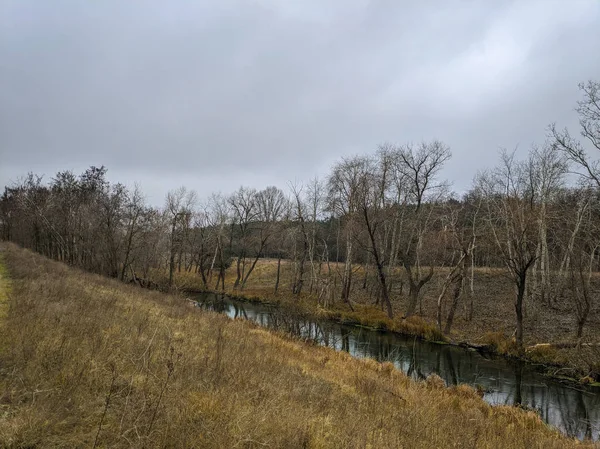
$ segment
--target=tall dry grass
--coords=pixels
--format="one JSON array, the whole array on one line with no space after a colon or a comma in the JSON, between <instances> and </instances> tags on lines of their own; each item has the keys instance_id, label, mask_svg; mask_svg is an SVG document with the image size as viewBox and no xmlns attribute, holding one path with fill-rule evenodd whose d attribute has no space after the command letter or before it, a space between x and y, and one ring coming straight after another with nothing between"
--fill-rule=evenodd
<instances>
[{"instance_id":1,"label":"tall dry grass","mask_svg":"<svg viewBox=\"0 0 600 449\"><path fill-rule=\"evenodd\" d=\"M196 309L181 298L143 290L69 268L8 244L3 254L11 279L7 313L2 319L0 362L0 445L7 447L124 447L282 448L442 448L448 447L561 448L581 445L548 428L535 413L508 407L492 407L483 402L474 390L465 386L447 389L435 379L417 384L388 364L352 359L348 354L304 344L242 322Z\"/></svg>"}]
</instances>

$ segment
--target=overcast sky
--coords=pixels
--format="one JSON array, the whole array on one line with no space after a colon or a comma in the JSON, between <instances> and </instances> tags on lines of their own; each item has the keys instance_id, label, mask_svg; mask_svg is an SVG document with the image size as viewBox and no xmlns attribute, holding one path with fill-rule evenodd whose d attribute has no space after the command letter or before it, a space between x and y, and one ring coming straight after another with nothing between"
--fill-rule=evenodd
<instances>
[{"instance_id":1,"label":"overcast sky","mask_svg":"<svg viewBox=\"0 0 600 449\"><path fill-rule=\"evenodd\" d=\"M600 2L596 0L434 1L301 0L125 1L0 0L0 187L31 171L51 177L58 170L71 169L79 173L91 165L106 165L110 181L139 182L153 204L162 204L166 192L181 185L196 189L202 198L213 191L230 192L242 184L261 188L325 174L339 157L374 151L379 143L440 139L450 146L454 155L443 173L459 192L467 188L477 170L495 163L499 147L527 149L534 142L543 143L548 123L578 128L574 107L579 95L577 82L600 78Z\"/></svg>"}]
</instances>

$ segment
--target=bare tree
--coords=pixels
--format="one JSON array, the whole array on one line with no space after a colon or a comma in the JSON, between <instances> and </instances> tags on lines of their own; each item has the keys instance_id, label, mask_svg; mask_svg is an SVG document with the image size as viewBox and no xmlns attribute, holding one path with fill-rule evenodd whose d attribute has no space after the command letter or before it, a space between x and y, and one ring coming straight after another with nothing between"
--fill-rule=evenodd
<instances>
[{"instance_id":1,"label":"bare tree","mask_svg":"<svg viewBox=\"0 0 600 449\"><path fill-rule=\"evenodd\" d=\"M177 252L181 253L183 242L182 227L188 222L196 203L197 197L195 191L189 191L184 186L178 189L167 193L165 211L169 218L171 224L169 256L169 277L168 286L172 289L175 264L175 259Z\"/></svg>"},{"instance_id":2,"label":"bare tree","mask_svg":"<svg viewBox=\"0 0 600 449\"><path fill-rule=\"evenodd\" d=\"M352 280L353 242L353 236L357 215L359 200L358 194L360 188L362 159L359 157L344 159L333 167L332 172L328 180L328 201L330 210L336 215L339 220L344 222L345 246L346 250L342 280L342 288L341 299L351 306L350 299Z\"/></svg>"},{"instance_id":3,"label":"bare tree","mask_svg":"<svg viewBox=\"0 0 600 449\"><path fill-rule=\"evenodd\" d=\"M307 213L305 204L302 197L302 193L303 187L293 184L289 186L292 193L294 205L293 208L293 220L298 223L297 229L301 240L301 248L299 256L293 258L299 260L295 265L296 269L293 283L292 284L292 293L296 295L300 295L302 291L304 284L305 267L306 261L309 256L310 244L310 239L306 217Z\"/></svg>"},{"instance_id":4,"label":"bare tree","mask_svg":"<svg viewBox=\"0 0 600 449\"><path fill-rule=\"evenodd\" d=\"M490 232L509 275L515 286L516 342L520 348L523 344L523 304L527 286L528 274L536 259L539 230L538 222L539 206L535 202L535 194L531 182L530 165L525 162L516 161L514 152L510 154L503 150L501 154L501 165L494 170L480 175L478 183L481 190L485 197L486 217Z\"/></svg>"},{"instance_id":5,"label":"bare tree","mask_svg":"<svg viewBox=\"0 0 600 449\"><path fill-rule=\"evenodd\" d=\"M600 151L600 82L590 80L586 83L580 83L579 88L583 95L583 99L578 101L576 110L579 114L580 132L585 141L595 149ZM554 123L550 127L551 134L558 148L573 162L581 169L578 173L583 177L600 187L600 160L592 160L587 153L585 146L578 140L572 137L567 129L559 131Z\"/></svg>"},{"instance_id":6,"label":"bare tree","mask_svg":"<svg viewBox=\"0 0 600 449\"><path fill-rule=\"evenodd\" d=\"M575 301L577 318L577 338L581 339L584 325L590 312L592 294L590 290L590 283L593 264L597 249L597 233L586 233L586 217L593 216L593 204L597 203L597 198L588 193L594 189L600 189L600 160L590 157L584 144L586 143L596 150L600 151L600 82L590 80L586 83L580 83L579 88L584 97L577 102L576 110L579 114L580 134L584 138L584 143L572 137L567 129L559 131L554 123L550 127L550 131L557 149L563 152L567 159L578 168L577 173L584 184L583 190L588 192L578 201L578 208L574 215L575 219L565 252L560 266L558 279L563 281L566 273L570 273L568 285ZM577 245L582 233L587 236L587 242ZM591 202L588 198L594 198Z\"/></svg>"},{"instance_id":7,"label":"bare tree","mask_svg":"<svg viewBox=\"0 0 600 449\"><path fill-rule=\"evenodd\" d=\"M405 317L414 314L423 286L430 281L434 273L433 264L430 264L427 274L423 274L420 260L424 237L431 222L431 216L433 209L433 203L437 202L446 191L446 182L441 182L436 178L446 162L452 156L449 147L438 141L428 143L424 142L417 146L407 145L394 149L392 153L395 161L395 171L394 182L398 204L399 224L399 235L397 249L397 256L399 261L405 269L409 285L409 303Z\"/></svg>"},{"instance_id":8,"label":"bare tree","mask_svg":"<svg viewBox=\"0 0 600 449\"><path fill-rule=\"evenodd\" d=\"M590 247L588 251L579 251L573 255L573 263L570 268L569 286L572 294L576 315L576 338L581 342L584 327L587 321L592 307L594 294L591 283L595 258L595 254L599 247L597 243L595 246Z\"/></svg>"},{"instance_id":9,"label":"bare tree","mask_svg":"<svg viewBox=\"0 0 600 449\"><path fill-rule=\"evenodd\" d=\"M393 310L389 295L385 257L386 251L386 224L390 207L387 200L388 174L390 169L389 160L382 153L377 161L366 157L361 160L361 169L359 197L359 209L368 237L367 251L372 256L375 263L379 285L379 290L383 305L385 305L388 317L393 319Z\"/></svg>"},{"instance_id":10,"label":"bare tree","mask_svg":"<svg viewBox=\"0 0 600 449\"><path fill-rule=\"evenodd\" d=\"M125 212L125 219L127 223L126 228L126 242L121 271L121 281L125 280L126 272L129 268L132 262L131 258L134 247L134 243L140 230L139 222L145 208L144 201L144 196L138 184L136 184L133 191L129 194Z\"/></svg>"},{"instance_id":11,"label":"bare tree","mask_svg":"<svg viewBox=\"0 0 600 449\"><path fill-rule=\"evenodd\" d=\"M321 263L319 263L318 268L316 263L317 247L321 239L317 240L319 228L318 220L322 217L326 193L324 183L315 177L311 181L307 187L307 193L305 201L307 205L308 213L308 217L310 221L309 230L309 251L308 255L311 268L310 292L318 288L318 278L320 274L320 269Z\"/></svg>"},{"instance_id":12,"label":"bare tree","mask_svg":"<svg viewBox=\"0 0 600 449\"><path fill-rule=\"evenodd\" d=\"M576 327L576 338L581 342L584 327L587 322L597 294L592 283L592 278L600 246L600 224L599 192L595 188L580 189L578 193L582 196L576 216L569 221L574 221L572 228L577 231L572 233L568 244L566 257L568 261L565 269L568 274L566 285L575 307Z\"/></svg>"},{"instance_id":13,"label":"bare tree","mask_svg":"<svg viewBox=\"0 0 600 449\"><path fill-rule=\"evenodd\" d=\"M228 265L229 257L225 257L225 227L230 219L230 205L228 200L220 194L213 194L210 199L208 216L209 224L214 230L215 234L214 251L209 269L208 282L212 282L212 277L215 267L218 266L219 270L215 289L219 289L219 283L221 286L221 290L225 290L225 270Z\"/></svg>"},{"instance_id":14,"label":"bare tree","mask_svg":"<svg viewBox=\"0 0 600 449\"><path fill-rule=\"evenodd\" d=\"M274 186L270 186L256 193L254 200L256 204L256 213L254 216L255 220L252 224L254 237L254 258L248 270L242 280L241 289L244 288L259 259L263 257L263 253L269 241L280 228L278 222L285 216L287 209L287 201L282 191Z\"/></svg>"},{"instance_id":15,"label":"bare tree","mask_svg":"<svg viewBox=\"0 0 600 449\"><path fill-rule=\"evenodd\" d=\"M251 230L251 225L256 219L258 215L258 209L256 201L256 190L244 187L240 187L235 193L230 196L228 200L233 212L233 220L231 224L232 229L232 233L235 226L239 229L238 247L238 255L236 265L236 279L234 283L234 288L238 288L243 280L245 275L246 261Z\"/></svg>"},{"instance_id":16,"label":"bare tree","mask_svg":"<svg viewBox=\"0 0 600 449\"><path fill-rule=\"evenodd\" d=\"M550 303L551 279L550 273L551 267L550 252L548 248L548 224L554 217L550 215L553 211L549 206L558 192L564 185L564 178L568 170L567 162L563 154L557 150L555 145L546 145L541 148L534 146L529 155L529 167L528 171L532 190L533 200L540 205L537 216L538 220L538 244L536 252L536 258L533 269L533 285L532 292L538 295L542 302Z\"/></svg>"},{"instance_id":17,"label":"bare tree","mask_svg":"<svg viewBox=\"0 0 600 449\"><path fill-rule=\"evenodd\" d=\"M442 314L445 296L449 288L453 286L452 293L452 300L443 331L445 334L449 334L452 326L459 299L463 293L466 274L466 262L472 255L475 245L476 235L472 226L465 226L468 222L467 218L468 214L473 213L472 219L474 224L478 209L471 211L466 202L457 206L452 203L448 204L444 222L444 233L449 233L452 244L452 251L459 254L458 260L445 278L437 303L437 321L438 329L442 332Z\"/></svg>"},{"instance_id":18,"label":"bare tree","mask_svg":"<svg viewBox=\"0 0 600 449\"><path fill-rule=\"evenodd\" d=\"M211 267L210 261L212 256L212 248L217 237L218 228L213 227L209 207L204 205L193 215L193 226L191 232L190 245L189 250L191 254L186 270L190 272L195 264L194 271L200 275L204 289L208 289L208 278Z\"/></svg>"}]
</instances>

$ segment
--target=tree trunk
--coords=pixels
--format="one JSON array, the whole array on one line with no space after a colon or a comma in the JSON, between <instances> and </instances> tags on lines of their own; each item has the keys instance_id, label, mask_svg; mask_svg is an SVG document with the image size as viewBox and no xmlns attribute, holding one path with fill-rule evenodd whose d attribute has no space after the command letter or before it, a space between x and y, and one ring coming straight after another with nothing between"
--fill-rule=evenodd
<instances>
[{"instance_id":1,"label":"tree trunk","mask_svg":"<svg viewBox=\"0 0 600 449\"><path fill-rule=\"evenodd\" d=\"M281 259L281 253L278 258L277 270L275 286L275 294L277 294L279 286L280 280Z\"/></svg>"},{"instance_id":2,"label":"tree trunk","mask_svg":"<svg viewBox=\"0 0 600 449\"><path fill-rule=\"evenodd\" d=\"M409 305L406 313L404 318L407 318L415 313L419 298L420 291L425 284L430 281L433 275L433 266L430 267L430 271L426 277L419 280L415 278L410 265L405 264L405 271L406 271L409 283Z\"/></svg>"},{"instance_id":3,"label":"tree trunk","mask_svg":"<svg viewBox=\"0 0 600 449\"><path fill-rule=\"evenodd\" d=\"M578 317L576 338L579 340L582 338L584 325L587 319L587 316L589 312L589 308L588 306L586 313L579 317Z\"/></svg>"},{"instance_id":4,"label":"tree trunk","mask_svg":"<svg viewBox=\"0 0 600 449\"><path fill-rule=\"evenodd\" d=\"M242 290L244 289L250 275L253 271L257 263L257 262L262 255L260 251L254 259L250 267L245 275L240 288ZM262 247L261 250L262 252Z\"/></svg>"},{"instance_id":5,"label":"tree trunk","mask_svg":"<svg viewBox=\"0 0 600 449\"><path fill-rule=\"evenodd\" d=\"M299 264L297 277L294 283L293 288L293 293L296 295L300 295L303 287L304 281L305 267L306 259L308 255L309 248L309 244L308 235L305 229L304 221L302 217L300 218L301 226L301 231L303 239L303 246L302 253Z\"/></svg>"},{"instance_id":6,"label":"tree trunk","mask_svg":"<svg viewBox=\"0 0 600 449\"><path fill-rule=\"evenodd\" d=\"M121 276L121 280L124 281L126 270L128 268L131 249L135 225L136 224L137 214L133 219L129 232L126 249L123 262Z\"/></svg>"},{"instance_id":7,"label":"tree trunk","mask_svg":"<svg viewBox=\"0 0 600 449\"><path fill-rule=\"evenodd\" d=\"M515 301L516 323L516 342L518 347L521 348L523 347L523 302L525 293L526 283L526 271L519 274L518 276L516 285L517 289Z\"/></svg>"},{"instance_id":8,"label":"tree trunk","mask_svg":"<svg viewBox=\"0 0 600 449\"><path fill-rule=\"evenodd\" d=\"M385 271L383 265L379 259L378 255L375 255L377 269L381 287L381 292L383 301L386 307L388 318L393 319L393 311L386 283Z\"/></svg>"},{"instance_id":9,"label":"tree trunk","mask_svg":"<svg viewBox=\"0 0 600 449\"><path fill-rule=\"evenodd\" d=\"M214 254L212 258L211 264L209 268L208 276L209 282L212 282L212 277L215 264L220 245L220 235L218 235L217 238L217 243L216 245Z\"/></svg>"},{"instance_id":10,"label":"tree trunk","mask_svg":"<svg viewBox=\"0 0 600 449\"><path fill-rule=\"evenodd\" d=\"M198 268L200 272L201 275L204 288L206 289L208 284L207 276L206 276L204 264L203 249L202 250L201 249L202 253L198 255L199 259Z\"/></svg>"},{"instance_id":11,"label":"tree trunk","mask_svg":"<svg viewBox=\"0 0 600 449\"><path fill-rule=\"evenodd\" d=\"M582 288L574 287L574 295L576 296L577 322L577 339L579 340L582 338L584 325L587 321L591 309L590 288L590 284L593 271L593 266L594 258L597 247L595 247L590 251L589 266L586 274L584 276L583 268L580 264L579 269L579 281Z\"/></svg>"},{"instance_id":12,"label":"tree trunk","mask_svg":"<svg viewBox=\"0 0 600 449\"><path fill-rule=\"evenodd\" d=\"M411 316L415 313L418 302L419 290L416 284L409 278L409 305L405 317L407 318Z\"/></svg>"},{"instance_id":13,"label":"tree trunk","mask_svg":"<svg viewBox=\"0 0 600 449\"><path fill-rule=\"evenodd\" d=\"M442 311L443 301L447 290L451 284L456 282L458 277L455 275L458 269L459 271L459 277L462 285L462 273L464 270L464 261L467 255L467 253L463 251L462 255L458 262L446 277L442 290L438 298L437 305L437 321L438 329L442 332ZM458 301L455 296L453 303ZM454 315L454 311L451 309L452 316Z\"/></svg>"},{"instance_id":14,"label":"tree trunk","mask_svg":"<svg viewBox=\"0 0 600 449\"><path fill-rule=\"evenodd\" d=\"M225 267L223 253L223 249L222 245L218 245L219 254L220 260L219 274L217 280L216 287L215 285L215 290L218 290L219 286L220 281L221 283L221 289L224 293L225 287L224 283L225 279Z\"/></svg>"},{"instance_id":15,"label":"tree trunk","mask_svg":"<svg viewBox=\"0 0 600 449\"><path fill-rule=\"evenodd\" d=\"M183 242L182 242L179 244L178 257L177 270L179 274L181 272L182 262L183 246Z\"/></svg>"},{"instance_id":16,"label":"tree trunk","mask_svg":"<svg viewBox=\"0 0 600 449\"><path fill-rule=\"evenodd\" d=\"M387 310L387 314L390 319L393 319L393 311L386 282L386 278L385 269L377 246L374 229L371 225L368 214L368 210L366 207L362 209L364 217L371 243L372 254L374 258L381 289L382 298ZM365 266L365 277L364 288L366 288L366 282L367 270Z\"/></svg>"},{"instance_id":17,"label":"tree trunk","mask_svg":"<svg viewBox=\"0 0 600 449\"><path fill-rule=\"evenodd\" d=\"M344 271L344 275L342 287L342 292L341 299L347 303L349 303L350 292L351 288L352 266L352 243L351 238L352 237L348 236L346 244L346 258Z\"/></svg>"},{"instance_id":18,"label":"tree trunk","mask_svg":"<svg viewBox=\"0 0 600 449\"><path fill-rule=\"evenodd\" d=\"M469 290L469 308L467 316L467 321L472 321L474 313L474 283L475 261L475 257L474 253L475 245L475 236L472 241L471 250L471 265L470 269Z\"/></svg>"},{"instance_id":19,"label":"tree trunk","mask_svg":"<svg viewBox=\"0 0 600 449\"><path fill-rule=\"evenodd\" d=\"M174 217L172 222L171 237L171 242L169 266L169 289L171 289L173 282L173 278L175 259L175 250L174 246L176 221L176 217Z\"/></svg>"},{"instance_id":20,"label":"tree trunk","mask_svg":"<svg viewBox=\"0 0 600 449\"><path fill-rule=\"evenodd\" d=\"M242 275L241 268L242 254L241 252L238 256L236 264L236 280L235 280L233 288L236 289L238 288Z\"/></svg>"},{"instance_id":21,"label":"tree trunk","mask_svg":"<svg viewBox=\"0 0 600 449\"><path fill-rule=\"evenodd\" d=\"M447 317L446 324L444 330L444 334L448 335L450 333L458 303L463 290L464 274L464 261L455 280L455 286L453 294L453 300Z\"/></svg>"}]
</instances>

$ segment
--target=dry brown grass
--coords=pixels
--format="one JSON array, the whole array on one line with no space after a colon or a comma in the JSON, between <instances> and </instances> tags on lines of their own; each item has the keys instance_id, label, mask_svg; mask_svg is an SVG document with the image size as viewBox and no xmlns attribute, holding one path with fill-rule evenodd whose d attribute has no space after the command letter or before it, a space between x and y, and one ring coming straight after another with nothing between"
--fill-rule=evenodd
<instances>
[{"instance_id":1,"label":"dry brown grass","mask_svg":"<svg viewBox=\"0 0 600 449\"><path fill-rule=\"evenodd\" d=\"M2 350L0 354L0 445L6 447L128 447L288 448L433 448L443 447L558 448L588 445L573 441L548 428L536 414L512 407L490 407L468 386L446 389L436 378L416 384L388 363L353 359L346 353L293 341L242 321L232 321L223 316L200 311L178 297L142 290L60 265L9 244L3 253L11 278L8 314L2 319Z\"/></svg>"},{"instance_id":2,"label":"dry brown grass","mask_svg":"<svg viewBox=\"0 0 600 449\"><path fill-rule=\"evenodd\" d=\"M395 292L392 296L392 303L395 314L394 320L389 320L385 312L379 307L374 306L368 291L361 288L364 270L360 265L354 268L355 287L352 294L354 312L335 296L335 302L324 309L317 304L316 293L310 294L307 281L301 299L291 294L292 265L287 261L282 261L280 289L278 294L274 293L277 260L265 259L259 261L244 291L234 290L235 266L228 269L225 286L227 293L239 297L302 307L307 313L313 313L339 321L415 335L431 340L444 340L435 323L437 298L448 268L438 268L432 281L425 286L423 293L422 312L418 318L402 319L407 306L406 287L403 295L397 290L404 273L400 269L396 270L394 277ZM456 314L451 334L446 337L455 342L467 342L477 344L488 344L499 353L512 356L530 356L529 352L523 355L514 343L515 318L513 301L514 297L514 287L504 275L504 270L497 268L476 268L475 283L474 320L467 320L466 298L462 299ZM561 343L573 341L575 329L574 304L565 303L550 307L528 301L525 305L525 345L543 343ZM574 378L590 375L600 378L600 348L583 347L577 350L570 346L543 353L535 353L531 361L560 365L569 369L560 371ZM600 330L600 304L595 304L585 329L584 340L597 343ZM180 289L202 289L201 277L195 273L176 273L176 282ZM332 271L340 271L344 268L331 263ZM154 273L159 277L166 274Z\"/></svg>"}]
</instances>

